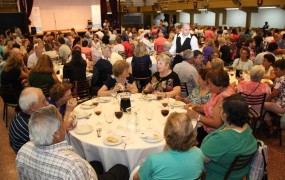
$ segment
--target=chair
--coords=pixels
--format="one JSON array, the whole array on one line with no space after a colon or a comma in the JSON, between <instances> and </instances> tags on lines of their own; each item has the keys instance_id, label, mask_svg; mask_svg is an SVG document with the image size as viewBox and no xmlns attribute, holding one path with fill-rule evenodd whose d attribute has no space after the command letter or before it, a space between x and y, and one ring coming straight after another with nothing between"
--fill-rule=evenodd
<instances>
[{"instance_id":1,"label":"chair","mask_svg":"<svg viewBox=\"0 0 285 180\"><path fill-rule=\"evenodd\" d=\"M122 56L123 60L126 60L127 56L125 51L118 51L118 54Z\"/></svg>"},{"instance_id":2,"label":"chair","mask_svg":"<svg viewBox=\"0 0 285 180\"><path fill-rule=\"evenodd\" d=\"M180 83L181 91L182 96L183 94L186 94L186 98L187 96L188 98L189 94L186 82L182 83ZM184 97L185 96L183 96L183 97Z\"/></svg>"},{"instance_id":3,"label":"chair","mask_svg":"<svg viewBox=\"0 0 285 180\"><path fill-rule=\"evenodd\" d=\"M73 86L72 95L74 98L78 98L78 104L79 104L90 99L91 99L92 95L91 97L92 92L91 87L91 78L90 80L76 81L74 82Z\"/></svg>"},{"instance_id":4,"label":"chair","mask_svg":"<svg viewBox=\"0 0 285 180\"><path fill-rule=\"evenodd\" d=\"M240 93L240 95L244 97L246 100L249 106L249 116L250 124L253 130L253 134L255 131L256 126L258 119L261 123L263 109L265 100L267 94L266 93L259 95L255 95ZM260 108L259 112L257 112L251 107L253 106L260 106ZM251 123L255 122L254 123L254 124Z\"/></svg>"},{"instance_id":5,"label":"chair","mask_svg":"<svg viewBox=\"0 0 285 180\"><path fill-rule=\"evenodd\" d=\"M150 72L148 64L144 62L138 62L136 63L132 63L132 74L136 82L140 92L142 91L142 87L149 83L151 76L151 72Z\"/></svg>"},{"instance_id":6,"label":"chair","mask_svg":"<svg viewBox=\"0 0 285 180\"><path fill-rule=\"evenodd\" d=\"M256 152L256 150L254 153L247 155L240 155L236 156L234 160L231 164L224 178L224 180L231 179L229 178L232 172L234 171L238 171L248 166L249 164L250 166L251 161L253 158Z\"/></svg>"},{"instance_id":7,"label":"chair","mask_svg":"<svg viewBox=\"0 0 285 180\"><path fill-rule=\"evenodd\" d=\"M4 102L3 113L3 121L7 122L6 123L6 127L8 127L8 108L9 106L15 108L19 107L18 106L18 98L19 98L12 85L10 84L8 85L2 85L0 88L0 94Z\"/></svg>"},{"instance_id":8,"label":"chair","mask_svg":"<svg viewBox=\"0 0 285 180\"><path fill-rule=\"evenodd\" d=\"M48 84L46 84L40 87L40 88L45 96L45 97L49 97L49 93L50 85Z\"/></svg>"},{"instance_id":9,"label":"chair","mask_svg":"<svg viewBox=\"0 0 285 180\"><path fill-rule=\"evenodd\" d=\"M278 114L273 112L267 111L263 114L262 119L263 122L264 120L264 118L267 112L268 113L273 117L274 117L273 120L274 120L273 124L276 126L277 126L278 133L279 139L279 145L282 146L282 134L281 123L281 119L284 114Z\"/></svg>"}]
</instances>

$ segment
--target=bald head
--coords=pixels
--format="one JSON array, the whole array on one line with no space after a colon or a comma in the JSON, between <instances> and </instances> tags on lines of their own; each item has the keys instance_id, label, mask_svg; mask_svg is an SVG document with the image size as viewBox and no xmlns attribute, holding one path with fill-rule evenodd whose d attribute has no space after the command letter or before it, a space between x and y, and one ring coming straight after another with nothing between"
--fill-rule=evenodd
<instances>
[{"instance_id":1,"label":"bald head","mask_svg":"<svg viewBox=\"0 0 285 180\"><path fill-rule=\"evenodd\" d=\"M190 33L190 25L188 23L184 23L182 27L182 35L184 36L188 36Z\"/></svg>"},{"instance_id":2,"label":"bald head","mask_svg":"<svg viewBox=\"0 0 285 180\"><path fill-rule=\"evenodd\" d=\"M11 51L11 56L14 56L12 57L16 56L20 58L21 60L22 58L22 54L19 48L13 48Z\"/></svg>"}]
</instances>

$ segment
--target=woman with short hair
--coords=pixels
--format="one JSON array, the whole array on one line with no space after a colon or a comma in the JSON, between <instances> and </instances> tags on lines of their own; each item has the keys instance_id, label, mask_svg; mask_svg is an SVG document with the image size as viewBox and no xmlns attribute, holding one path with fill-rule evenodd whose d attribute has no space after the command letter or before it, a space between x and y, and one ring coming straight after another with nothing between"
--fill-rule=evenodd
<instances>
[{"instance_id":1,"label":"woman with short hair","mask_svg":"<svg viewBox=\"0 0 285 180\"><path fill-rule=\"evenodd\" d=\"M170 57L164 54L161 54L157 56L157 72L154 73L152 77L151 81L145 88L146 91L150 92L154 92L158 90L162 90L164 93L165 97L175 97L176 95L180 95L181 90L179 77L178 76L175 72L170 69L171 61Z\"/></svg>"},{"instance_id":2,"label":"woman with short hair","mask_svg":"<svg viewBox=\"0 0 285 180\"><path fill-rule=\"evenodd\" d=\"M248 48L244 47L242 49L241 47L240 54L240 58L235 59L233 63L232 67L238 69L245 71L250 71L253 66L253 62L249 59L250 54L250 50Z\"/></svg>"},{"instance_id":3,"label":"woman with short hair","mask_svg":"<svg viewBox=\"0 0 285 180\"><path fill-rule=\"evenodd\" d=\"M187 114L188 113L179 113L175 112L171 113L167 119L164 130L164 136L168 150L164 152L151 154L147 158L136 173L133 178L134 180L145 179L173 179L171 180L180 179L198 179L204 168L203 162L204 156L199 148L194 146L197 133L195 128L193 126L191 120Z\"/></svg>"},{"instance_id":4,"label":"woman with short hair","mask_svg":"<svg viewBox=\"0 0 285 180\"><path fill-rule=\"evenodd\" d=\"M253 135L250 127L247 123L248 117L248 105L246 100L240 95L236 95L238 94L224 98L223 102L220 107L221 109L221 118L224 123L222 126L205 137L201 146L201 150L202 150L205 156L205 166L207 174L205 179L223 179L230 166L234 160L236 156L241 155L249 155L253 153L257 150L257 145L256 140ZM242 179L249 172L250 164L246 165L248 166L236 171L233 171L228 179Z\"/></svg>"},{"instance_id":5,"label":"woman with short hair","mask_svg":"<svg viewBox=\"0 0 285 180\"><path fill-rule=\"evenodd\" d=\"M126 61L122 60L119 60L114 63L112 71L113 71L113 75L112 75L108 78L107 79L103 86L102 86L98 92L98 96L110 96L111 94L111 90L113 87L113 91L119 92L122 91L128 91L132 93L137 93L138 91L138 89L134 80L133 76L130 74L129 69L129 65Z\"/></svg>"},{"instance_id":6,"label":"woman with short hair","mask_svg":"<svg viewBox=\"0 0 285 180\"><path fill-rule=\"evenodd\" d=\"M264 57L262 64L264 66L265 70L264 76L263 79L268 79L273 80L277 77L276 76L273 69L272 65L274 64L275 60L275 56L271 54L267 53L269 54L265 54Z\"/></svg>"}]
</instances>

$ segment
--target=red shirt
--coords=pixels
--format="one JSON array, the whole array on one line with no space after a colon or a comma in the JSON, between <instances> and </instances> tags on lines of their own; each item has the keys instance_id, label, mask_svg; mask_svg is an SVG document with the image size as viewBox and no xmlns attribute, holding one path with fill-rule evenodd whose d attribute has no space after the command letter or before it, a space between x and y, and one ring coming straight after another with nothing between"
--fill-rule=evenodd
<instances>
[{"instance_id":1,"label":"red shirt","mask_svg":"<svg viewBox=\"0 0 285 180\"><path fill-rule=\"evenodd\" d=\"M121 44L124 46L126 54L127 54L127 57L132 57L132 55L133 53L132 48L128 41L125 41Z\"/></svg>"},{"instance_id":2,"label":"red shirt","mask_svg":"<svg viewBox=\"0 0 285 180\"><path fill-rule=\"evenodd\" d=\"M155 49L158 55L159 54L162 52L164 52L163 45L163 44L168 40L163 37L159 37L155 40L154 45Z\"/></svg>"}]
</instances>

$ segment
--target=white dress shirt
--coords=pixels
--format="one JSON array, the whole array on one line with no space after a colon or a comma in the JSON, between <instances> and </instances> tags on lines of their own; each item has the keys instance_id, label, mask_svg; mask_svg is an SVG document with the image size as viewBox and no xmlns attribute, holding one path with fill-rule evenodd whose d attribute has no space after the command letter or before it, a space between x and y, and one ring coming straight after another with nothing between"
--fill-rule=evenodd
<instances>
[{"instance_id":1,"label":"white dress shirt","mask_svg":"<svg viewBox=\"0 0 285 180\"><path fill-rule=\"evenodd\" d=\"M190 34L186 36L183 36L181 32L179 35L178 33L178 37L182 38L181 39L181 45L183 45L183 44L186 39L186 38L190 38L191 39L190 41L191 49L192 51L197 50L199 50L198 41L196 37L195 36L191 36ZM171 49L170 48L169 52L174 55L176 52L176 47L177 33L174 37Z\"/></svg>"}]
</instances>

